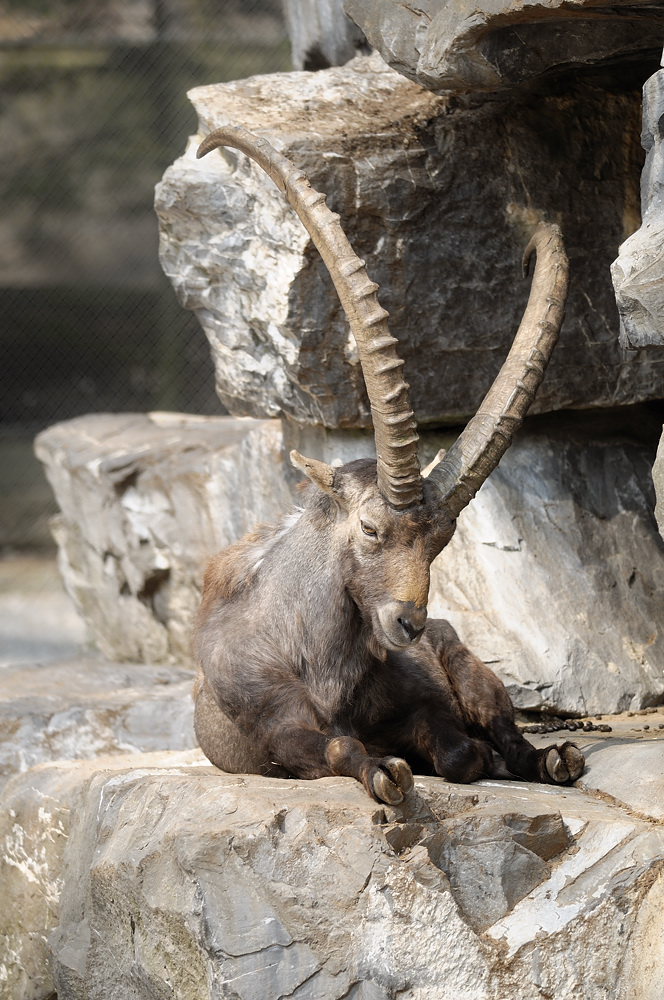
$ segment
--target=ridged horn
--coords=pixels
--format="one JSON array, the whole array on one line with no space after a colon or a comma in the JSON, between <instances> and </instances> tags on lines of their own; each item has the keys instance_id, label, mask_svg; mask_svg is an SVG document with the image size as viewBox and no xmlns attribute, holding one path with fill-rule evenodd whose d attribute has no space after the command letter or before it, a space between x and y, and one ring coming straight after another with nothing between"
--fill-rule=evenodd
<instances>
[{"instance_id":1,"label":"ridged horn","mask_svg":"<svg viewBox=\"0 0 664 1000\"><path fill-rule=\"evenodd\" d=\"M247 154L265 170L297 213L327 266L354 335L371 407L376 445L378 486L384 499L397 510L417 504L422 498L422 482L418 463L416 425L408 398L408 386L402 375L403 362L396 352L397 340L391 336L387 323L388 313L380 306L376 294L379 286L369 279L363 262L354 252L339 223L339 216L325 205L325 196L312 188L306 176L264 139L256 136L240 126L227 126L210 133L200 145L196 156L201 157L219 146L231 146Z\"/></svg>"},{"instance_id":2,"label":"ridged horn","mask_svg":"<svg viewBox=\"0 0 664 1000\"><path fill-rule=\"evenodd\" d=\"M559 226L542 223L537 228L524 253L523 268L525 278L532 253L536 252L536 264L527 307L507 358L479 409L455 443L428 475L429 480L435 482L441 492L446 512L454 519L476 494L511 443L513 435L520 426L543 378L545 370L558 337L563 318L568 285L568 262Z\"/></svg>"}]
</instances>

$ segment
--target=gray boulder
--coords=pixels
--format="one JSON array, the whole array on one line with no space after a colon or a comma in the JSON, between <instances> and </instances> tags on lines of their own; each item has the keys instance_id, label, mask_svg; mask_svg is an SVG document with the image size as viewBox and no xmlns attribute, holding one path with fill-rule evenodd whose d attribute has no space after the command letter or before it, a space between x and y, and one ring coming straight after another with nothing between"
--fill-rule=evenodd
<instances>
[{"instance_id":1,"label":"gray boulder","mask_svg":"<svg viewBox=\"0 0 664 1000\"><path fill-rule=\"evenodd\" d=\"M652 472L654 487L657 500L655 508L655 514L661 536L664 536L664 432L660 440Z\"/></svg>"},{"instance_id":2,"label":"gray boulder","mask_svg":"<svg viewBox=\"0 0 664 1000\"><path fill-rule=\"evenodd\" d=\"M429 778L417 780L415 792L398 810L380 807L350 778L304 782L225 775L193 755L155 754L88 762L42 765L13 779L6 789L0 819L4 896L0 927L5 943L4 982L13 1000L44 1000L54 988L63 1000L229 997L251 1000L290 995L298 1000L393 1000L435 1000L443 994L471 1000L578 998L580 981L586 996L654 997L662 976L648 950L661 934L661 889L655 876L664 858L664 836L659 826L582 791L504 782L460 786Z\"/></svg>"},{"instance_id":3,"label":"gray boulder","mask_svg":"<svg viewBox=\"0 0 664 1000\"><path fill-rule=\"evenodd\" d=\"M664 640L659 625L664 578L664 553L652 512L654 505L651 477L652 450L613 432L605 422L595 428L579 414L549 421L535 434L532 429L543 421L531 421L460 518L454 539L433 564L429 614L450 620L470 648L499 675L519 708L579 715L637 709L664 701Z\"/></svg>"},{"instance_id":4,"label":"gray boulder","mask_svg":"<svg viewBox=\"0 0 664 1000\"><path fill-rule=\"evenodd\" d=\"M92 415L55 425L37 436L35 447L62 511L53 524L63 581L77 608L89 626L101 651L110 659L149 663L190 660L190 629L199 601L205 561L212 553L232 543L261 520L269 520L291 503L291 495L282 471L281 430L276 422L155 413L144 415Z\"/></svg>"},{"instance_id":5,"label":"gray boulder","mask_svg":"<svg viewBox=\"0 0 664 1000\"><path fill-rule=\"evenodd\" d=\"M543 219L561 224L572 264L572 284L561 339L533 410L624 404L661 396L661 360L622 352L609 267L623 238L638 227L638 142L640 103L636 90L572 76L561 94L559 84L543 82L529 100L512 93L485 102L437 97L394 72L376 55L316 73L285 73L199 88L189 94L199 116L201 135L232 121L264 136L302 167L340 215L356 252L366 260L404 357L414 410L420 424L457 424L475 411L507 353L525 304L529 287L520 277L520 257L536 223ZM219 396L232 413L257 417L285 415L301 423L344 429L370 426L368 405L352 337L329 278L302 225L264 172L233 149L195 160L196 142L167 172L157 189L156 208L160 220L162 264L184 306L195 311L211 344ZM620 157L606 156L606 149L624 149Z\"/></svg>"},{"instance_id":6,"label":"gray boulder","mask_svg":"<svg viewBox=\"0 0 664 1000\"><path fill-rule=\"evenodd\" d=\"M390 66L432 91L447 93L493 91L518 84L560 67L585 66L646 53L652 55L664 28L664 16L660 7L633 0L617 4L607 0L576 0L572 5L559 0L531 0L525 3L514 0L425 0L344 0L345 9Z\"/></svg>"}]
</instances>

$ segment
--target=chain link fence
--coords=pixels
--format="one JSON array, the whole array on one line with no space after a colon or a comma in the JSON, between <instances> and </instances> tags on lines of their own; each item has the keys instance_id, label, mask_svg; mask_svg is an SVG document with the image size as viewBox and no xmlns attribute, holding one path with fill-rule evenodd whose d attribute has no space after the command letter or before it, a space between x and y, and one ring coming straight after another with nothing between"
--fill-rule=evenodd
<instances>
[{"instance_id":1,"label":"chain link fence","mask_svg":"<svg viewBox=\"0 0 664 1000\"><path fill-rule=\"evenodd\" d=\"M0 225L0 516L0 551L51 546L47 520L54 509L50 491L32 452L33 435L53 422L95 411L177 410L207 414L224 412L217 400L207 342L194 317L180 307L159 266L157 225L152 205L154 186L167 166L184 150L187 136L196 130L196 119L185 93L193 86L290 69L291 59L280 0L0 0L0 180L4 210Z\"/></svg>"}]
</instances>

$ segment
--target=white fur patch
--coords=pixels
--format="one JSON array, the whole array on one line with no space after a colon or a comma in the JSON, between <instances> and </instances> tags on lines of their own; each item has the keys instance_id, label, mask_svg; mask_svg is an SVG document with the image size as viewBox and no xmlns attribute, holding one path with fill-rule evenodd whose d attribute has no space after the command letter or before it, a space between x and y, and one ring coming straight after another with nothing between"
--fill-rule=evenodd
<instances>
[{"instance_id":1,"label":"white fur patch","mask_svg":"<svg viewBox=\"0 0 664 1000\"><path fill-rule=\"evenodd\" d=\"M252 575L258 570L263 562L266 555L276 543L282 538L296 525L305 509L298 506L288 514L284 515L274 535L265 541L267 542L254 550L254 554L255 560L252 564L249 571Z\"/></svg>"}]
</instances>

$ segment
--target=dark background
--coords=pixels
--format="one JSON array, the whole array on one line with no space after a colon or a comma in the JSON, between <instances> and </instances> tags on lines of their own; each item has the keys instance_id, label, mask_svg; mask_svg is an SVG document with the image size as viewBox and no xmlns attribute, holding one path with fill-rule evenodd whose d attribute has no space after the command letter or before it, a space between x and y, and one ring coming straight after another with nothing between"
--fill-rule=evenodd
<instances>
[{"instance_id":1,"label":"dark background","mask_svg":"<svg viewBox=\"0 0 664 1000\"><path fill-rule=\"evenodd\" d=\"M159 266L157 222L152 207L154 187L168 165L184 151L187 136L196 131L196 118L185 94L190 87L292 68L280 0L0 0L0 186L3 206L0 229L0 551L52 547L47 520L56 507L31 446L35 434L49 424L88 412L170 410L209 414L224 412L214 392L213 370L207 342L193 315L181 308Z\"/></svg>"}]
</instances>

